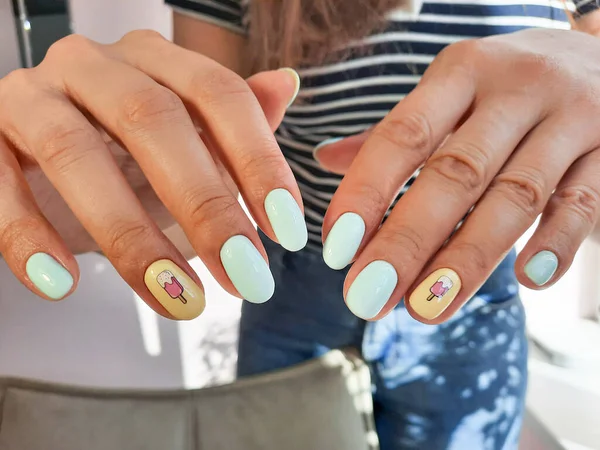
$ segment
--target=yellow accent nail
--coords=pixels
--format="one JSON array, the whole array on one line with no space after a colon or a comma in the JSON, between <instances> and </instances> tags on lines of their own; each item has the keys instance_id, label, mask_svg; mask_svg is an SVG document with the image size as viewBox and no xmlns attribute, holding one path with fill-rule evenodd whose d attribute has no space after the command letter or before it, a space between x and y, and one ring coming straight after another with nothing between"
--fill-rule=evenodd
<instances>
[{"instance_id":1,"label":"yellow accent nail","mask_svg":"<svg viewBox=\"0 0 600 450\"><path fill-rule=\"evenodd\" d=\"M169 260L164 259L153 263L146 269L144 280L147 287L154 296L175 319L184 320L190 320L199 316L203 311L205 307L205 298L204 293L200 287L180 268L176 264Z\"/></svg>"},{"instance_id":2,"label":"yellow accent nail","mask_svg":"<svg viewBox=\"0 0 600 450\"><path fill-rule=\"evenodd\" d=\"M425 319L431 320L437 317L443 313L457 296L462 286L461 280L458 274L450 269L444 268L435 271L424 280L414 291L409 299L410 307L420 316Z\"/></svg>"}]
</instances>

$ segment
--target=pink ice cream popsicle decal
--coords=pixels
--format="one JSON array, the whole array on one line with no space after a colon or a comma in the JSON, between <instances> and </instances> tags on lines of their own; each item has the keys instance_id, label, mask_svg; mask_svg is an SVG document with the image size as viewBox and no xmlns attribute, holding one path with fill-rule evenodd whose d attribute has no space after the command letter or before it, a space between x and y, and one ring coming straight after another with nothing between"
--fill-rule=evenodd
<instances>
[{"instance_id":1,"label":"pink ice cream popsicle decal","mask_svg":"<svg viewBox=\"0 0 600 450\"><path fill-rule=\"evenodd\" d=\"M430 289L431 294L428 296L427 301L432 301L435 296L440 299L452 288L453 284L452 280L446 276L441 276L433 285Z\"/></svg>"},{"instance_id":2,"label":"pink ice cream popsicle decal","mask_svg":"<svg viewBox=\"0 0 600 450\"><path fill-rule=\"evenodd\" d=\"M165 270L158 274L157 280L161 287L168 293L171 298L175 299L179 299L183 304L187 304L187 301L183 295L184 291L183 287L173 274L171 271Z\"/></svg>"}]
</instances>

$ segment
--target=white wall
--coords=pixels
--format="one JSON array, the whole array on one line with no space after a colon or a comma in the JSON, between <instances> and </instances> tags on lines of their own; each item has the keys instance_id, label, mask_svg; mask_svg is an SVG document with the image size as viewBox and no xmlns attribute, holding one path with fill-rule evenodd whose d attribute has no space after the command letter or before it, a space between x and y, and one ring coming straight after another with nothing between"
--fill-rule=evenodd
<instances>
[{"instance_id":1,"label":"white wall","mask_svg":"<svg viewBox=\"0 0 600 450\"><path fill-rule=\"evenodd\" d=\"M16 69L20 66L20 62L17 37L14 22L11 0L0 0L0 79L11 71Z\"/></svg>"},{"instance_id":2,"label":"white wall","mask_svg":"<svg viewBox=\"0 0 600 450\"><path fill-rule=\"evenodd\" d=\"M75 32L83 34L94 40L104 43L110 43L117 40L129 31L137 29L152 29L160 32L166 37L170 38L172 33L170 8L164 5L164 0L70 0L71 14Z\"/></svg>"}]
</instances>

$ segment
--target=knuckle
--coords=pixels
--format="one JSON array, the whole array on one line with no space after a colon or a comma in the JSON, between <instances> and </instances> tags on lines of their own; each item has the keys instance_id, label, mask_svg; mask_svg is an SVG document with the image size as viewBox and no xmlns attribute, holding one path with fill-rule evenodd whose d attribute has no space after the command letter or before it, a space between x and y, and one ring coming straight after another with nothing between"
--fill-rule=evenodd
<instances>
[{"instance_id":1,"label":"knuckle","mask_svg":"<svg viewBox=\"0 0 600 450\"><path fill-rule=\"evenodd\" d=\"M106 242L104 250L107 255L116 263L120 263L124 262L128 255L139 250L145 244L152 241L154 234L152 227L148 224L138 221L124 220L120 219L113 222L106 230Z\"/></svg>"},{"instance_id":2,"label":"knuckle","mask_svg":"<svg viewBox=\"0 0 600 450\"><path fill-rule=\"evenodd\" d=\"M61 60L67 57L72 58L74 54L81 55L86 54L86 52L95 50L96 48L94 42L84 36L77 34L71 34L53 43L49 48L44 59L45 61L56 60Z\"/></svg>"},{"instance_id":3,"label":"knuckle","mask_svg":"<svg viewBox=\"0 0 600 450\"><path fill-rule=\"evenodd\" d=\"M475 270L478 273L487 273L490 269L494 267L494 262L491 257L493 253L488 251L480 245L470 242L456 242L458 243L451 243L453 251L458 255L456 260L467 261L471 268Z\"/></svg>"},{"instance_id":4,"label":"knuckle","mask_svg":"<svg viewBox=\"0 0 600 450\"><path fill-rule=\"evenodd\" d=\"M140 30L134 30L127 33L121 38L121 42L133 41L134 42L162 42L166 40L162 34L156 31L147 29Z\"/></svg>"},{"instance_id":5,"label":"knuckle","mask_svg":"<svg viewBox=\"0 0 600 450\"><path fill-rule=\"evenodd\" d=\"M183 211L192 229L201 229L203 234L210 235L212 227L216 225L221 228L227 224L232 224L235 220L238 210L238 204L235 198L221 189L192 188L181 197Z\"/></svg>"},{"instance_id":6,"label":"knuckle","mask_svg":"<svg viewBox=\"0 0 600 450\"><path fill-rule=\"evenodd\" d=\"M33 78L32 69L18 69L13 71L4 77L0 79L0 104L5 105L8 103L6 99L8 95L17 93L21 95L26 92L29 92L33 90L35 85Z\"/></svg>"},{"instance_id":7,"label":"knuckle","mask_svg":"<svg viewBox=\"0 0 600 450\"><path fill-rule=\"evenodd\" d=\"M245 80L235 73L221 66L215 65L215 67L205 68L201 70L193 70L189 79L187 91L191 97L198 101L205 107L209 107L215 104L221 104L231 102L240 102L240 96L249 96L253 95L248 85Z\"/></svg>"},{"instance_id":8,"label":"knuckle","mask_svg":"<svg viewBox=\"0 0 600 450\"><path fill-rule=\"evenodd\" d=\"M402 250L403 258L409 265L420 262L425 262L427 253L425 243L422 235L416 230L411 227L404 225L396 226L383 227L380 232L386 244L391 248Z\"/></svg>"},{"instance_id":9,"label":"knuckle","mask_svg":"<svg viewBox=\"0 0 600 450\"><path fill-rule=\"evenodd\" d=\"M133 132L150 128L158 124L162 125L176 122L187 116L185 108L182 101L178 96L168 89L157 85L146 89L135 91L124 97L120 106L117 120L124 132Z\"/></svg>"},{"instance_id":10,"label":"knuckle","mask_svg":"<svg viewBox=\"0 0 600 450\"><path fill-rule=\"evenodd\" d=\"M522 62L520 62L518 66L520 69L521 73L529 77L533 77L539 81L539 79L554 75L561 71L561 63L557 57L551 54L535 53L527 53Z\"/></svg>"},{"instance_id":11,"label":"knuckle","mask_svg":"<svg viewBox=\"0 0 600 450\"><path fill-rule=\"evenodd\" d=\"M34 215L29 215L18 219L3 223L0 229L0 246L2 253L6 254L13 253L19 254L22 248L25 237L31 235L35 236L38 235L40 230L46 227L47 225L42 217Z\"/></svg>"},{"instance_id":12,"label":"knuckle","mask_svg":"<svg viewBox=\"0 0 600 450\"><path fill-rule=\"evenodd\" d=\"M390 206L390 199L386 198L382 192L374 186L369 184L365 184L352 188L352 191L347 194L349 198L357 199L357 204L360 204L361 210L364 214L364 217L382 217Z\"/></svg>"},{"instance_id":13,"label":"knuckle","mask_svg":"<svg viewBox=\"0 0 600 450\"><path fill-rule=\"evenodd\" d=\"M268 152L248 151L239 159L240 170L244 177L250 180L279 180L287 179L289 175L287 167L282 157L280 152L266 151ZM267 145L259 147L261 149L273 147L273 143L270 141ZM253 185L252 181L248 185Z\"/></svg>"},{"instance_id":14,"label":"knuckle","mask_svg":"<svg viewBox=\"0 0 600 450\"><path fill-rule=\"evenodd\" d=\"M490 190L501 194L525 214L528 219L533 219L539 215L543 209L545 202L545 195L546 189L543 174L536 169L530 168L531 169L508 172L499 175L492 184Z\"/></svg>"},{"instance_id":15,"label":"knuckle","mask_svg":"<svg viewBox=\"0 0 600 450\"><path fill-rule=\"evenodd\" d=\"M573 213L581 217L587 224L594 224L597 220L600 210L600 192L589 186L575 185L559 188L554 194L555 199L564 207Z\"/></svg>"},{"instance_id":16,"label":"knuckle","mask_svg":"<svg viewBox=\"0 0 600 450\"><path fill-rule=\"evenodd\" d=\"M459 187L460 190L470 193L474 191L480 191L485 184L487 179L485 153L483 149L473 144L468 144L464 143L458 148L431 158L426 167L442 178L443 182Z\"/></svg>"},{"instance_id":17,"label":"knuckle","mask_svg":"<svg viewBox=\"0 0 600 450\"><path fill-rule=\"evenodd\" d=\"M403 150L409 150L414 152L417 156L422 158L427 155L433 146L432 130L428 120L423 114L417 113L407 115L403 115L394 119L391 115L373 130L373 137L381 139L390 144Z\"/></svg>"},{"instance_id":18,"label":"knuckle","mask_svg":"<svg viewBox=\"0 0 600 450\"><path fill-rule=\"evenodd\" d=\"M50 166L62 174L67 171L79 161L87 156L89 151L94 149L93 143L97 141L97 136L92 131L82 127L73 126L69 126L62 124L53 124L40 132L37 139L38 143L33 150L36 158L41 164Z\"/></svg>"}]
</instances>

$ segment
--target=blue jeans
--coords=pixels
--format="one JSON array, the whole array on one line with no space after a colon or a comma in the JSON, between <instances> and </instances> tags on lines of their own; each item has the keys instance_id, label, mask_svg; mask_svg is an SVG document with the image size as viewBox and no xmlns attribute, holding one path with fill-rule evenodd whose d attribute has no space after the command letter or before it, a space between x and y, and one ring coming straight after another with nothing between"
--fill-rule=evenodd
<instances>
[{"instance_id":1,"label":"blue jeans","mask_svg":"<svg viewBox=\"0 0 600 450\"><path fill-rule=\"evenodd\" d=\"M346 271L336 272L327 267L319 254L309 250L291 254L264 237L276 285L275 296L267 303L259 306L244 302L240 330L238 376L245 376L287 367L321 355L331 349L353 346L360 349L372 372L375 420L382 450L414 449L425 450L516 450L524 408L527 350L524 328L524 314L513 269L515 254L511 253L476 295L448 322L435 326L421 324L410 317L402 304L379 322L366 322L352 315L344 304L342 290Z\"/></svg>"}]
</instances>

